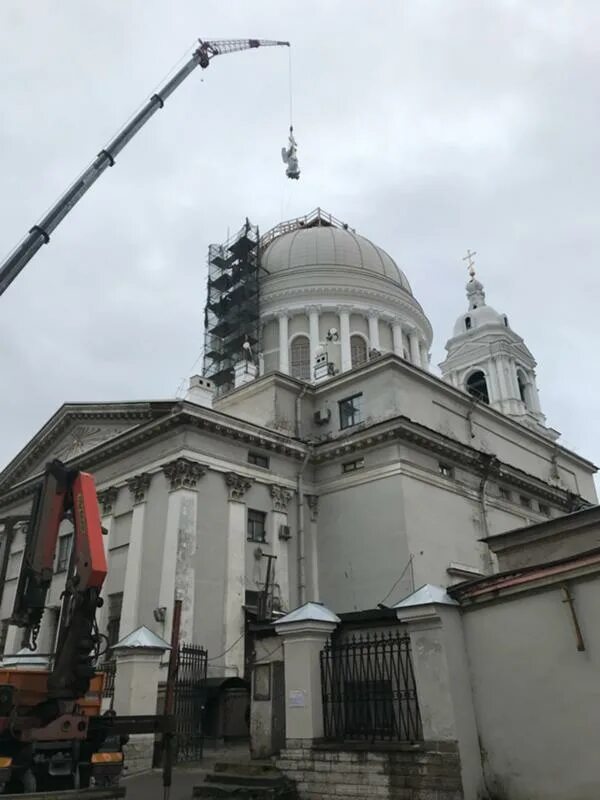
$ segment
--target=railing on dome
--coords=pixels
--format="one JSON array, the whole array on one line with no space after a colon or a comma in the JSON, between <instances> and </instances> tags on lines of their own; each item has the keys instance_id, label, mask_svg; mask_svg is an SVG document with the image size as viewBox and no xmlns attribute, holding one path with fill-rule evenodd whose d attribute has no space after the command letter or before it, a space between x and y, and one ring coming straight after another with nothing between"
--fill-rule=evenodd
<instances>
[{"instance_id":1,"label":"railing on dome","mask_svg":"<svg viewBox=\"0 0 600 800\"><path fill-rule=\"evenodd\" d=\"M323 226L337 227L341 229L355 231L345 223L324 211L319 207L308 214L304 216L282 222L277 225L265 233L260 240L260 245L261 251L264 251L268 245L281 235L303 228Z\"/></svg>"}]
</instances>

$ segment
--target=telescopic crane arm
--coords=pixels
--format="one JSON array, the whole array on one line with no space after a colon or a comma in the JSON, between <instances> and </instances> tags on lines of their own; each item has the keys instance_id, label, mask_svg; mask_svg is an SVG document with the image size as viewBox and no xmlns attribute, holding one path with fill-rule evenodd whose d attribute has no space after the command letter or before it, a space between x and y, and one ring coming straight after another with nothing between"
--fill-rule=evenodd
<instances>
[{"instance_id":1,"label":"telescopic crane arm","mask_svg":"<svg viewBox=\"0 0 600 800\"><path fill-rule=\"evenodd\" d=\"M289 46L289 42L252 39L233 40L199 41L199 45L185 65L153 95L133 118L98 154L94 160L82 174L67 190L40 221L31 228L27 235L0 266L0 296L4 292L40 248L49 242L51 234L74 206L91 187L107 167L114 165L116 157L156 111L163 107L166 100L190 74L196 67L207 68L211 59L219 55L243 50L269 46Z\"/></svg>"}]
</instances>

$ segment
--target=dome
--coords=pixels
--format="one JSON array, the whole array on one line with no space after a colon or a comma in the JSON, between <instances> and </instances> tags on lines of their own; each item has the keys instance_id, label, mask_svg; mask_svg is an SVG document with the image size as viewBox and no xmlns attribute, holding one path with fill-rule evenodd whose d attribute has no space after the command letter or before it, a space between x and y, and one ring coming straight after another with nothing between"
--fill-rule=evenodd
<instances>
[{"instance_id":1,"label":"dome","mask_svg":"<svg viewBox=\"0 0 600 800\"><path fill-rule=\"evenodd\" d=\"M270 275L305 267L337 267L360 270L373 273L391 280L412 295L410 285L406 277L393 260L385 251L367 239L344 227L336 227L327 224L296 229L277 236L266 248L262 256L262 265Z\"/></svg>"},{"instance_id":2,"label":"dome","mask_svg":"<svg viewBox=\"0 0 600 800\"><path fill-rule=\"evenodd\" d=\"M508 327L507 318L488 305L482 305L469 311L458 318L454 327L454 335L455 337L486 325L492 325Z\"/></svg>"}]
</instances>

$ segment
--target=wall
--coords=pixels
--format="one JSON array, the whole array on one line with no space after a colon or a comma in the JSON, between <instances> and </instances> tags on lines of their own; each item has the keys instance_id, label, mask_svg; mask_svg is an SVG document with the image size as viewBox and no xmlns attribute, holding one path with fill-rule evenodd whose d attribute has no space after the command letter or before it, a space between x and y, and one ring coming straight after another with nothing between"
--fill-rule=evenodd
<instances>
[{"instance_id":1,"label":"wall","mask_svg":"<svg viewBox=\"0 0 600 800\"><path fill-rule=\"evenodd\" d=\"M596 742L600 740L600 635L598 626L600 587L600 577L596 575L571 581L571 588L586 648L584 652L577 652L572 621L558 586L548 586L540 591L515 594L492 603L464 610L463 622L473 684L474 699L487 786L495 800L597 800L600 790Z\"/></svg>"}]
</instances>

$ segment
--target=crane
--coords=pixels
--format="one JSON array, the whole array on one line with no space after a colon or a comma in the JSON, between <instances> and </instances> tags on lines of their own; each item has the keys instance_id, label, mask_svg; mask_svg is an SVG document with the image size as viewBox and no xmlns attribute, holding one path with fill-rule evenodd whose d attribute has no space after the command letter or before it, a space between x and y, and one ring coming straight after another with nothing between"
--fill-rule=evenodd
<instances>
[{"instance_id":1,"label":"crane","mask_svg":"<svg viewBox=\"0 0 600 800\"><path fill-rule=\"evenodd\" d=\"M50 209L41 220L33 226L25 237L9 255L0 266L0 296L4 293L8 287L39 249L50 241L50 236L60 223L107 168L114 166L116 157L153 115L158 110L164 107L165 101L198 66L205 70L209 65L211 60L216 56L243 50L272 46L289 46L289 42L283 41L250 39L209 41L200 39L199 44L188 61L147 101L141 109L99 153L92 162Z\"/></svg>"}]
</instances>

